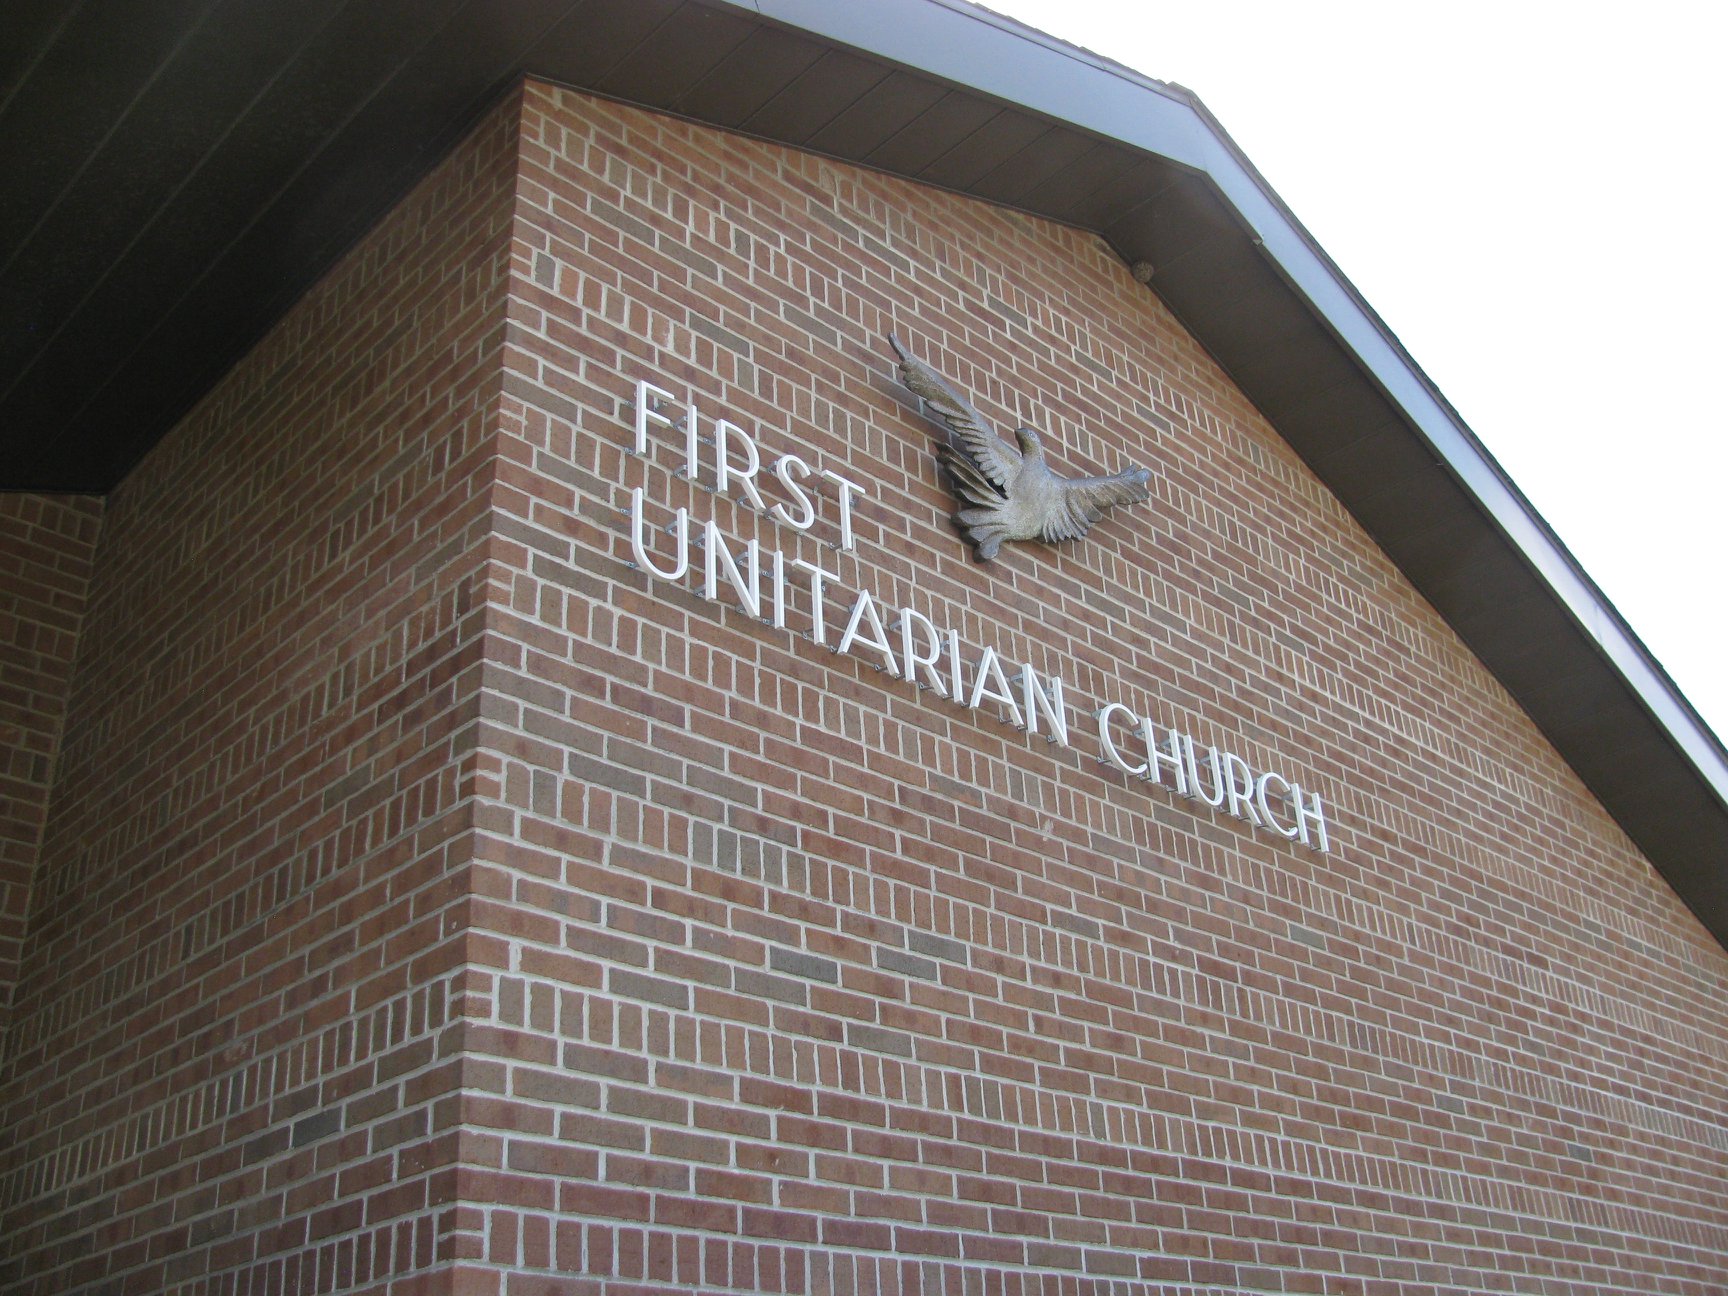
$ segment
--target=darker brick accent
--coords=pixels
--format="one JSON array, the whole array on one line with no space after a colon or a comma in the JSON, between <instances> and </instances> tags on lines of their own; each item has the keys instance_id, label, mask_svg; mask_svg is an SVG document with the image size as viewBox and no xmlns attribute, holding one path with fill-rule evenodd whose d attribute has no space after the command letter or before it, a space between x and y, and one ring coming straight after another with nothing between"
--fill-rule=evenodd
<instances>
[{"instance_id":1,"label":"darker brick accent","mask_svg":"<svg viewBox=\"0 0 1728 1296\"><path fill-rule=\"evenodd\" d=\"M819 957L791 949L776 946L769 949L769 964L775 970L806 979L836 984L839 979L839 966L834 960Z\"/></svg>"},{"instance_id":2,"label":"darker brick accent","mask_svg":"<svg viewBox=\"0 0 1728 1296\"><path fill-rule=\"evenodd\" d=\"M292 1126L292 1146L301 1147L325 1137L341 1129L344 1122L341 1109L332 1109L297 1121Z\"/></svg>"}]
</instances>

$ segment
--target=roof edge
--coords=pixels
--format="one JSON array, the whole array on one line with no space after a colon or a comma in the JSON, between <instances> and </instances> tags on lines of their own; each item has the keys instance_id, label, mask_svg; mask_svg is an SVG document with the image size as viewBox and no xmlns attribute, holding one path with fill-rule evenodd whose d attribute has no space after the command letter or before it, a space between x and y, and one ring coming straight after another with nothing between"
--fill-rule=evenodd
<instances>
[{"instance_id":1,"label":"roof edge","mask_svg":"<svg viewBox=\"0 0 1728 1296\"><path fill-rule=\"evenodd\" d=\"M1193 169L1208 178L1289 285L1362 367L1501 534L1559 601L1728 812L1728 752L1595 583L1365 299L1283 202L1196 94L1183 87L1161 82L964 0L873 0L868 4L834 4L824 0L709 0L821 36Z\"/></svg>"}]
</instances>

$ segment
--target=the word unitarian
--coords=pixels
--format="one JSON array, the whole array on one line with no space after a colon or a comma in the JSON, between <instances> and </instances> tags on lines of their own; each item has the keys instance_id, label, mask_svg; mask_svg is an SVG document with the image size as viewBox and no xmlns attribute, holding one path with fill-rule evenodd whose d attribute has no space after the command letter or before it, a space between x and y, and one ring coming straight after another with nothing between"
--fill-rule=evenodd
<instances>
[{"instance_id":1,"label":"the word unitarian","mask_svg":"<svg viewBox=\"0 0 1728 1296\"><path fill-rule=\"evenodd\" d=\"M1256 770L1237 754L1204 744L1121 700L1081 706L1058 671L1039 672L1029 662L1017 665L991 644L968 644L940 606L882 605L869 590L850 587L819 555L856 551L858 518L870 499L869 488L833 470L817 468L793 451L767 457L756 435L726 415L705 418L695 399L640 379L633 412L633 454L651 460L667 442L679 461L670 473L749 509L788 538L786 547L733 538L714 518L695 519L687 505L670 510L641 487L631 489L628 541L634 565L659 582L675 585L703 600L732 604L768 626L799 635L818 648L859 657L920 692L967 709L992 708L1004 722L1067 749L1075 746L1076 718L1085 716L1099 762L1132 778L1164 787L1283 837L1327 852L1330 843L1321 798L1280 773Z\"/></svg>"}]
</instances>

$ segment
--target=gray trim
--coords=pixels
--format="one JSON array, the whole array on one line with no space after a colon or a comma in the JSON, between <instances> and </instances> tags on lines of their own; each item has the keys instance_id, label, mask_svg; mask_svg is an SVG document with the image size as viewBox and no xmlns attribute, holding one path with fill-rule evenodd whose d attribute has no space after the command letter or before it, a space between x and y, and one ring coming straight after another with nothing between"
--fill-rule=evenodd
<instances>
[{"instance_id":1,"label":"gray trim","mask_svg":"<svg viewBox=\"0 0 1728 1296\"><path fill-rule=\"evenodd\" d=\"M1610 604L1481 444L1437 394L1429 381L1194 96L1054 40L999 15L947 0L885 0L834 4L819 0L757 0L748 7L776 21L824 36L1192 168L1214 183L1268 258L1423 436L1428 445L1569 610L1724 804L1728 806L1728 754Z\"/></svg>"}]
</instances>

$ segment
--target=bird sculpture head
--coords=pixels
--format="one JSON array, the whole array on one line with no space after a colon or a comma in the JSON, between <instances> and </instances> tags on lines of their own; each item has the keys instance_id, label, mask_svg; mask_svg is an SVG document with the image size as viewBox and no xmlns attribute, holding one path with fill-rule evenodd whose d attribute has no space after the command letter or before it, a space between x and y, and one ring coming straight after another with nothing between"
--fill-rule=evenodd
<instances>
[{"instance_id":1,"label":"bird sculpture head","mask_svg":"<svg viewBox=\"0 0 1728 1296\"><path fill-rule=\"evenodd\" d=\"M1014 430L1014 435L1023 453L1029 457L1041 458L1043 454L1043 448L1039 435L1034 428L1022 426Z\"/></svg>"}]
</instances>

